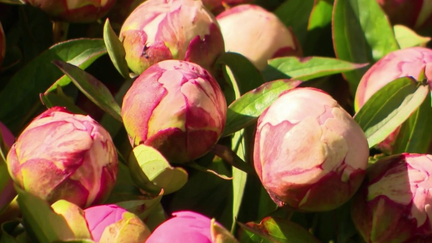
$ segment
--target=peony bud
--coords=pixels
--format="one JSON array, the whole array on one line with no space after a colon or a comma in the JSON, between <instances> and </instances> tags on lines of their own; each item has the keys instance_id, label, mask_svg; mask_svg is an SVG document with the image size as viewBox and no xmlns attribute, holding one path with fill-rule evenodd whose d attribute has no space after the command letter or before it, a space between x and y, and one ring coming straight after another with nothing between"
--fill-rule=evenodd
<instances>
[{"instance_id":1,"label":"peony bud","mask_svg":"<svg viewBox=\"0 0 432 243\"><path fill-rule=\"evenodd\" d=\"M117 0L24 0L29 4L40 9L47 14L54 20L56 20L74 23L82 23L93 22L107 14L114 5Z\"/></svg>"},{"instance_id":2,"label":"peony bud","mask_svg":"<svg viewBox=\"0 0 432 243\"><path fill-rule=\"evenodd\" d=\"M216 80L204 69L193 63L177 60L166 60L154 65L141 74L135 81L124 97L122 107L122 118L131 143L134 147L140 144L151 146L158 150L171 162L183 163L191 161L206 154L218 140L224 129L227 109L225 98Z\"/></svg>"},{"instance_id":3,"label":"peony bud","mask_svg":"<svg viewBox=\"0 0 432 243\"><path fill-rule=\"evenodd\" d=\"M201 1L193 0L147 0L133 11L123 24L120 34L126 53L126 60L129 67L133 72L139 75L150 66L163 60L174 59L184 60L196 63L210 71L217 57L224 52L224 46L222 36L217 23L213 15L205 9Z\"/></svg>"},{"instance_id":4,"label":"peony bud","mask_svg":"<svg viewBox=\"0 0 432 243\"><path fill-rule=\"evenodd\" d=\"M432 51L431 49L420 47L414 47L395 51L388 54L372 66L363 76L358 86L355 97L355 107L357 111L362 107L373 94L390 82L401 77L410 76L416 79L419 78L422 69L429 65L432 65ZM377 146L377 147L386 152L391 152L399 130L398 127L393 133ZM426 76L430 79L432 79L432 66L426 69Z\"/></svg>"},{"instance_id":5,"label":"peony bud","mask_svg":"<svg viewBox=\"0 0 432 243\"><path fill-rule=\"evenodd\" d=\"M418 29L428 27L432 27L432 6L430 0L377 0L379 4L388 16L392 24L400 24L408 26L408 27Z\"/></svg>"},{"instance_id":6,"label":"peony bud","mask_svg":"<svg viewBox=\"0 0 432 243\"><path fill-rule=\"evenodd\" d=\"M104 201L111 191L115 183L118 166L118 160L115 148L109 133L91 117L69 113L66 109L59 107L53 107L37 117L26 127L8 153L7 162L9 173L16 184L24 190L41 198L49 203L62 199L69 201L81 207L86 207Z\"/></svg>"},{"instance_id":7,"label":"peony bud","mask_svg":"<svg viewBox=\"0 0 432 243\"><path fill-rule=\"evenodd\" d=\"M301 48L293 32L289 29L280 21L276 15L256 5L245 4L234 7L223 12L216 17L222 32L226 51L240 53L249 59L259 70L263 70L267 65L267 61L272 58L287 56L301 56L302 52Z\"/></svg>"},{"instance_id":8,"label":"peony bud","mask_svg":"<svg viewBox=\"0 0 432 243\"><path fill-rule=\"evenodd\" d=\"M135 215L116 205L111 204L109 205L103 205L90 207L84 210L84 215L93 239L96 242L104 243L119 242L129 243L143 242L147 242L146 240L151 233L147 226Z\"/></svg>"},{"instance_id":9,"label":"peony bud","mask_svg":"<svg viewBox=\"0 0 432 243\"><path fill-rule=\"evenodd\" d=\"M432 155L418 154L408 154L407 153L383 158L368 168L366 179L359 192L354 198L352 206L352 214L353 220L358 230L366 242L373 243L385 243L390 242L394 243L411 242L431 242L430 239L426 241L416 241L432 236L432 221L431 212L432 198L431 194L432 190Z\"/></svg>"},{"instance_id":10,"label":"peony bud","mask_svg":"<svg viewBox=\"0 0 432 243\"><path fill-rule=\"evenodd\" d=\"M255 0L202 0L204 6L212 12L217 14L231 7L242 4L252 3Z\"/></svg>"},{"instance_id":11,"label":"peony bud","mask_svg":"<svg viewBox=\"0 0 432 243\"><path fill-rule=\"evenodd\" d=\"M283 93L278 98L271 106L264 111L258 120L254 148L254 165L257 173L263 185L275 203L279 206L289 205L294 208L305 211L322 211L335 209L349 200L358 188L363 180L368 159L369 151L366 138L360 127L346 111L330 96L322 91L311 88L296 88Z\"/></svg>"},{"instance_id":12,"label":"peony bud","mask_svg":"<svg viewBox=\"0 0 432 243\"><path fill-rule=\"evenodd\" d=\"M212 225L213 224L211 219L203 215L190 211L182 211L173 213L173 217L169 219L157 227L147 240L146 243L163 243L167 242L174 243L181 243L185 242L192 243L203 243L226 242L237 242L232 235L229 234L223 227L216 223L222 234L216 233Z\"/></svg>"}]
</instances>

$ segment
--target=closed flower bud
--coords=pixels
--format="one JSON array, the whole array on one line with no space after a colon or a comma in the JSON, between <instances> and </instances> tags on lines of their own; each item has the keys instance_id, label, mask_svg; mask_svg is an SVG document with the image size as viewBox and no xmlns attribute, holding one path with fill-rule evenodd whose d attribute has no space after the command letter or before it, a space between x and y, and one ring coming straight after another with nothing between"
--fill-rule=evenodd
<instances>
[{"instance_id":1,"label":"closed flower bud","mask_svg":"<svg viewBox=\"0 0 432 243\"><path fill-rule=\"evenodd\" d=\"M223 12L216 17L221 29L225 45L226 51L239 53L248 58L259 70L263 70L267 65L267 61L272 58L287 56L301 56L302 52L301 48L293 32L282 23L275 14L266 10L259 6L255 5L246 4L234 7Z\"/></svg>"},{"instance_id":2,"label":"closed flower bud","mask_svg":"<svg viewBox=\"0 0 432 243\"><path fill-rule=\"evenodd\" d=\"M59 107L53 107L37 117L26 127L8 153L7 162L9 173L16 184L24 190L50 203L63 199L84 207L103 202L110 193L115 183L118 169L118 160L116 151L109 133L91 117L69 113L66 109Z\"/></svg>"},{"instance_id":3,"label":"closed flower bud","mask_svg":"<svg viewBox=\"0 0 432 243\"><path fill-rule=\"evenodd\" d=\"M217 57L224 52L224 45L221 33L214 17L203 5L201 1L197 0L148 0L136 8L129 16L124 23L121 30L120 35L126 54L126 61L130 69L135 73L139 75L146 69L152 65L163 60L172 59L184 60L194 62L210 71Z\"/></svg>"},{"instance_id":4,"label":"closed flower bud","mask_svg":"<svg viewBox=\"0 0 432 243\"><path fill-rule=\"evenodd\" d=\"M151 146L160 151L170 162L181 163L189 162L206 154L217 141L221 135L225 125L227 108L225 98L216 80L204 69L193 63L177 60L166 60L152 66L139 76L124 96L122 107L122 118L131 143L134 147L140 144Z\"/></svg>"},{"instance_id":5,"label":"closed flower bud","mask_svg":"<svg viewBox=\"0 0 432 243\"><path fill-rule=\"evenodd\" d=\"M352 214L353 220L358 230L366 242L371 243L380 243L431 242L432 230L432 220L431 216L432 208L432 155L420 154L410 154L406 153L383 158L379 160L369 167L365 181L358 193L354 198L352 206Z\"/></svg>"},{"instance_id":6,"label":"closed flower bud","mask_svg":"<svg viewBox=\"0 0 432 243\"><path fill-rule=\"evenodd\" d=\"M52 19L66 22L77 23L82 23L93 22L107 14L108 12L114 5L116 0L25 0L27 3L40 9L50 16Z\"/></svg>"},{"instance_id":7,"label":"closed flower bud","mask_svg":"<svg viewBox=\"0 0 432 243\"><path fill-rule=\"evenodd\" d=\"M348 201L359 187L364 177L368 159L369 151L366 138L362 130L354 120L332 97L320 90L309 88L296 88L281 94L275 102L261 114L258 120L254 148L254 165L257 173L263 185L275 203L279 206L286 205L304 211L322 211L335 209Z\"/></svg>"},{"instance_id":8,"label":"closed flower bud","mask_svg":"<svg viewBox=\"0 0 432 243\"><path fill-rule=\"evenodd\" d=\"M144 243L151 233L147 226L134 214L116 205L111 204L107 205L94 206L84 210L84 215L93 239L95 242L104 243L120 242L125 243L137 243L141 242Z\"/></svg>"},{"instance_id":9,"label":"closed flower bud","mask_svg":"<svg viewBox=\"0 0 432 243\"><path fill-rule=\"evenodd\" d=\"M233 236L221 226L217 223L213 223L211 219L201 214L190 211L182 211L173 213L173 217L167 220L157 227L145 243L163 243L167 242L174 243L181 243L185 242L192 243L215 243L220 242L233 243L237 242ZM218 230L214 230L213 224L217 225Z\"/></svg>"}]
</instances>

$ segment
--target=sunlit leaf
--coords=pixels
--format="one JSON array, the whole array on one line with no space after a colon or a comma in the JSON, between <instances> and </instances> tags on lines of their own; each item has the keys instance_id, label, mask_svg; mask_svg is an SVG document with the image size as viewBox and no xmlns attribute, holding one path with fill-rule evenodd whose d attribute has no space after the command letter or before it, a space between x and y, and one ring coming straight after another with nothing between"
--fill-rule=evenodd
<instances>
[{"instance_id":1,"label":"sunlit leaf","mask_svg":"<svg viewBox=\"0 0 432 243\"><path fill-rule=\"evenodd\" d=\"M124 78L128 78L129 76L129 71L128 66L126 62L125 57L126 54L123 46L118 37L112 28L110 24L109 19L106 19L104 27L103 38L104 38L104 42L111 60L114 66L118 71Z\"/></svg>"},{"instance_id":2,"label":"sunlit leaf","mask_svg":"<svg viewBox=\"0 0 432 243\"><path fill-rule=\"evenodd\" d=\"M429 92L428 86L418 83L413 79L408 77L404 77L395 80L387 84L373 95L355 115L355 119L365 133L367 140L368 138L369 147L372 147L382 141L407 119L411 116L411 115L423 102Z\"/></svg>"},{"instance_id":3,"label":"sunlit leaf","mask_svg":"<svg viewBox=\"0 0 432 243\"><path fill-rule=\"evenodd\" d=\"M91 100L103 110L118 120L122 122L120 107L115 100L108 88L102 83L94 77L77 67L67 63L60 61L54 61L54 64L60 68L65 74L69 76L74 84Z\"/></svg>"}]
</instances>

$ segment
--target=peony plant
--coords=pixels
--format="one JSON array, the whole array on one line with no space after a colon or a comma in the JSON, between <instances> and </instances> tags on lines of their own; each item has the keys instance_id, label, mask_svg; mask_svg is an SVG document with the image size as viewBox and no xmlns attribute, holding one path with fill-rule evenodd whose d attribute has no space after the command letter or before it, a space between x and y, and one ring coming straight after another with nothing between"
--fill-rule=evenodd
<instances>
[{"instance_id":1,"label":"peony plant","mask_svg":"<svg viewBox=\"0 0 432 243\"><path fill-rule=\"evenodd\" d=\"M116 181L118 166L118 160L116 151L110 135L103 127L90 117L71 113L61 107L53 107L36 117L24 130L19 136L7 155L7 164L10 175L16 184L24 190L50 203L63 199L74 203L83 208L95 204L103 202L110 193Z\"/></svg>"},{"instance_id":2,"label":"peony plant","mask_svg":"<svg viewBox=\"0 0 432 243\"><path fill-rule=\"evenodd\" d=\"M124 23L120 32L120 39L123 43L125 49L126 55L125 59L129 67L135 74L139 75L146 69L152 65L163 60L172 59L184 60L196 63L208 70L212 70L213 65L217 57L224 52L224 45L221 33L218 25L214 17L203 5L201 1L191 0L147 0L136 8L129 16Z\"/></svg>"},{"instance_id":3,"label":"peony plant","mask_svg":"<svg viewBox=\"0 0 432 243\"><path fill-rule=\"evenodd\" d=\"M348 201L359 187L364 177L368 159L369 151L366 138L362 130L354 120L331 96L320 90L312 88L295 88L281 94L259 117L256 131L253 156L255 169L263 185L275 203L279 206L286 205L304 211L323 211L335 209Z\"/></svg>"},{"instance_id":4,"label":"peony plant","mask_svg":"<svg viewBox=\"0 0 432 243\"><path fill-rule=\"evenodd\" d=\"M401 77L409 76L415 79L418 79L422 70L425 69L426 78L428 78L428 81L432 80L432 49L421 47L413 47L392 52L386 55L371 67L363 76L357 88L355 96L355 109L358 110L363 106L374 93L390 82ZM387 137L384 141L376 146L385 152L391 153L399 130L398 127L392 134Z\"/></svg>"},{"instance_id":5,"label":"peony plant","mask_svg":"<svg viewBox=\"0 0 432 243\"><path fill-rule=\"evenodd\" d=\"M368 169L367 176L362 188L356 196L352 205L352 214L353 220L358 230L366 242L375 243L394 242L392 243L415 242L430 242L432 234L432 221L431 214L432 196L431 198L432 184L431 178L432 170L432 155L424 154L412 154L404 153L383 158L379 160Z\"/></svg>"},{"instance_id":6,"label":"peony plant","mask_svg":"<svg viewBox=\"0 0 432 243\"><path fill-rule=\"evenodd\" d=\"M225 49L230 52L236 52L241 54L248 58L259 70L263 70L267 65L267 60L273 58L285 56L302 56L302 49L291 29L287 28L278 18L276 15L259 6L250 4L244 4L225 10L216 17L221 29L225 45ZM243 23L240 25L237 23Z\"/></svg>"},{"instance_id":7,"label":"peony plant","mask_svg":"<svg viewBox=\"0 0 432 243\"><path fill-rule=\"evenodd\" d=\"M186 163L206 154L217 141L221 135L225 125L227 108L225 98L217 82L208 71L194 63L178 60L166 60L153 65L139 76L124 96L121 113L126 130L132 146L143 144L157 148L170 162L179 163Z\"/></svg>"},{"instance_id":8,"label":"peony plant","mask_svg":"<svg viewBox=\"0 0 432 243\"><path fill-rule=\"evenodd\" d=\"M31 5L40 9L47 14L54 20L56 20L73 23L84 23L93 22L106 15L109 11L115 4L116 0L23 0L27 3Z\"/></svg>"}]
</instances>

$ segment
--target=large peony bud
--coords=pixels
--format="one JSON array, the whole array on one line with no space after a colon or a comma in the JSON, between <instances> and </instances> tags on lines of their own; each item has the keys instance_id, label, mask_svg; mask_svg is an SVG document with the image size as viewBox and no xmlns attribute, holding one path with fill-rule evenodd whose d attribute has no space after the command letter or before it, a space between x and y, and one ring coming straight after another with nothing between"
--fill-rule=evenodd
<instances>
[{"instance_id":1,"label":"large peony bud","mask_svg":"<svg viewBox=\"0 0 432 243\"><path fill-rule=\"evenodd\" d=\"M373 94L390 82L401 77L410 76L416 79L419 78L422 69L428 66L430 67L426 68L426 75L429 80L432 80L432 50L427 48L419 47L410 48L399 50L389 53L372 66L363 76L358 86L355 97L355 107L357 111L362 107ZM399 130L398 127L393 133L377 146L382 150L386 152L391 152Z\"/></svg>"},{"instance_id":2,"label":"large peony bud","mask_svg":"<svg viewBox=\"0 0 432 243\"><path fill-rule=\"evenodd\" d=\"M166 60L154 65L141 74L135 81L124 97L122 107L122 117L132 145L146 144L153 147L160 151L170 162L182 163L191 161L206 154L218 140L225 126L227 108L225 98L216 80L204 69L193 63L177 60Z\"/></svg>"},{"instance_id":3,"label":"large peony bud","mask_svg":"<svg viewBox=\"0 0 432 243\"><path fill-rule=\"evenodd\" d=\"M432 155L418 154L409 154L405 153L384 158L379 160L368 169L366 179L358 193L354 198L352 206L352 214L353 220L358 230L366 242L371 243L380 243L431 242L432 238L432 219L431 215L432 197Z\"/></svg>"},{"instance_id":4,"label":"large peony bud","mask_svg":"<svg viewBox=\"0 0 432 243\"><path fill-rule=\"evenodd\" d=\"M78 115L69 113L65 108L53 107L37 117L26 127L8 153L7 162L9 173L16 184L26 191L37 196L50 203L63 199L84 207L103 202L110 193L115 183L118 166L118 160L116 151L110 135L105 129L89 116Z\"/></svg>"},{"instance_id":5,"label":"large peony bud","mask_svg":"<svg viewBox=\"0 0 432 243\"><path fill-rule=\"evenodd\" d=\"M275 203L279 206L289 205L294 208L305 211L318 211L331 210L340 206L350 199L360 185L364 177L368 159L369 151L366 138L362 130L354 120L332 97L320 90L309 88L296 88L281 94L275 102L263 112L258 121L254 147L254 165L257 173L263 185Z\"/></svg>"},{"instance_id":6,"label":"large peony bud","mask_svg":"<svg viewBox=\"0 0 432 243\"><path fill-rule=\"evenodd\" d=\"M224 45L221 33L214 17L203 5L201 1L197 0L148 0L136 8L129 16L123 24L120 34L126 53L126 60L129 67L135 74L140 74L150 66L163 60L172 59L184 60L196 63L208 70L211 70L217 57L224 52Z\"/></svg>"},{"instance_id":7,"label":"large peony bud","mask_svg":"<svg viewBox=\"0 0 432 243\"><path fill-rule=\"evenodd\" d=\"M277 16L259 6L255 5L246 4L234 7L223 12L216 17L222 32L226 51L240 53L249 59L259 70L263 70L267 65L268 59L285 56L298 56L302 55L302 50L293 32L280 21Z\"/></svg>"},{"instance_id":8,"label":"large peony bud","mask_svg":"<svg viewBox=\"0 0 432 243\"><path fill-rule=\"evenodd\" d=\"M74 23L82 23L93 22L107 14L110 9L114 6L116 0L24 0L28 3L40 9L50 16L52 19L57 20Z\"/></svg>"}]
</instances>

